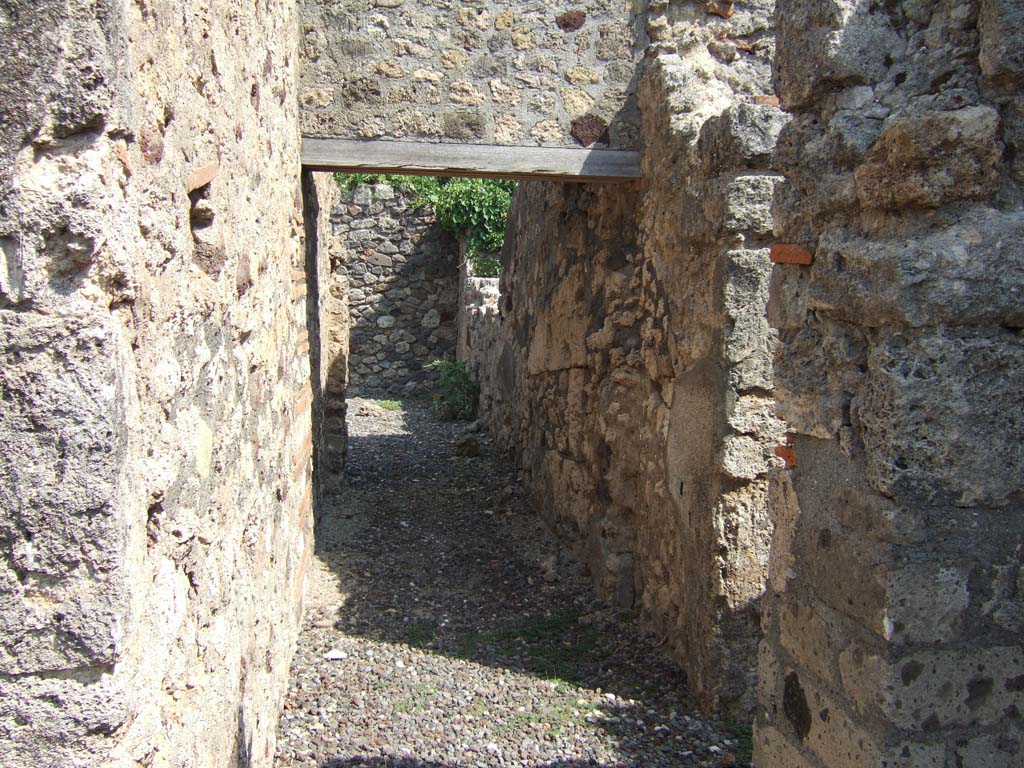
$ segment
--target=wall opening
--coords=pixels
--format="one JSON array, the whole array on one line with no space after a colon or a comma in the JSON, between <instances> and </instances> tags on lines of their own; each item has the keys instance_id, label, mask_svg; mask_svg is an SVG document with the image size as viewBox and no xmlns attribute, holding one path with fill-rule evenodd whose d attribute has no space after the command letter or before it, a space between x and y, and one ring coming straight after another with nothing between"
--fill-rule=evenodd
<instances>
[{"instance_id":1,"label":"wall opening","mask_svg":"<svg viewBox=\"0 0 1024 768\"><path fill-rule=\"evenodd\" d=\"M750 727L705 719L687 689L685 676L659 638L634 621L632 584L616 594L595 594L588 558L559 536L559 520L534 503L508 439L495 434L488 414L472 422L440 419L429 399L406 395L403 383L397 392L372 388L343 392L347 429L345 477L321 498L317 514L317 551L290 692L280 731L278 761L315 765L370 765L407 757L410 765L543 764L556 759L567 765L671 764L678 751L717 760L727 754L740 766L749 759ZM414 301L407 312L399 310L405 278L421 281L423 262L394 259L431 227L393 184L357 185L344 191L323 175L335 201L320 206L319 221L331 228L317 238L330 265L321 292L347 294L349 308L360 306L350 287L368 284L352 267L376 266L376 281L387 285L370 317L378 330L401 329L404 314L420 320L437 305ZM462 301L461 350L449 336L449 349L490 386L501 365L497 279L471 276L466 245L447 240L457 250L441 259ZM360 719L340 715L354 700L362 716L382 724L370 740ZM329 733L309 725L313 711L321 719L338 718ZM346 363L352 366L364 338L353 333ZM397 246L389 261L371 261L389 241ZM397 340L375 332L382 347Z\"/></svg>"}]
</instances>

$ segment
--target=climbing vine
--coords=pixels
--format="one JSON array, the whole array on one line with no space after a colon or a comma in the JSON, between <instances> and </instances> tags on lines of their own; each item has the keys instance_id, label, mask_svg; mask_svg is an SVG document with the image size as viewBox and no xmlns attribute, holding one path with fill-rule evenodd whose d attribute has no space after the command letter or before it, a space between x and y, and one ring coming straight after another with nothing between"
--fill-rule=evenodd
<instances>
[{"instance_id":1,"label":"climbing vine","mask_svg":"<svg viewBox=\"0 0 1024 768\"><path fill-rule=\"evenodd\" d=\"M478 276L497 276L500 270L500 261L497 257L503 247L505 228L516 182L505 180L425 177L377 174L335 174L336 181L342 190L350 191L363 184L386 183L394 187L415 194L415 205L432 205L440 225L454 237L466 240L467 256L472 262L474 274Z\"/></svg>"}]
</instances>

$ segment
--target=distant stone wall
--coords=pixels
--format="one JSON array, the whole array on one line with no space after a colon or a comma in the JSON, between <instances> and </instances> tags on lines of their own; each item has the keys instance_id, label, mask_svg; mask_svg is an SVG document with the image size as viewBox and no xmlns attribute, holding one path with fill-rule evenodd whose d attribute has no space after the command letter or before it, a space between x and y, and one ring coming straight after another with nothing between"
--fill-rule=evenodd
<instances>
[{"instance_id":1,"label":"distant stone wall","mask_svg":"<svg viewBox=\"0 0 1024 768\"><path fill-rule=\"evenodd\" d=\"M650 21L658 52L649 63L639 89L643 120L645 190L525 183L514 200L501 277L501 348L484 377L483 408L494 435L517 453L536 502L576 544L603 594L622 606L638 608L686 669L692 690L707 710L747 717L753 712L761 595L765 587L771 530L768 515L768 473L783 435L772 400L772 354L775 338L766 321L772 196L778 177L771 169L775 141L785 119L770 97L771 2L738 7L728 21L690 4L672 3Z\"/></svg>"},{"instance_id":2,"label":"distant stone wall","mask_svg":"<svg viewBox=\"0 0 1024 768\"><path fill-rule=\"evenodd\" d=\"M500 279L496 277L478 277L470 275L470 262L462 256L460 268L457 359L467 363L472 371L491 370L497 363L496 356L500 347L500 324L499 319Z\"/></svg>"},{"instance_id":3,"label":"distant stone wall","mask_svg":"<svg viewBox=\"0 0 1024 768\"><path fill-rule=\"evenodd\" d=\"M471 3L346 0L303 0L302 7L301 119L303 134L354 139L385 138L513 145L636 147L639 125L635 99L636 69L646 45L644 3L615 0L584 0L563 4L515 0L481 0Z\"/></svg>"},{"instance_id":4,"label":"distant stone wall","mask_svg":"<svg viewBox=\"0 0 1024 768\"><path fill-rule=\"evenodd\" d=\"M437 374L426 366L435 359L455 359L457 340L459 245L437 222L430 206L415 207L413 192L397 190L386 184L361 186L341 196L330 218L338 247L331 252L332 272L345 278L350 317L350 351L348 361L348 391L354 395L383 394L395 396L428 394L433 388Z\"/></svg>"},{"instance_id":5,"label":"distant stone wall","mask_svg":"<svg viewBox=\"0 0 1024 768\"><path fill-rule=\"evenodd\" d=\"M240 2L78 3L42 0L0 7L5 47L0 66L0 396L0 762L7 768L126 766L271 766L278 713L301 609L303 572L311 550L310 397L301 217L293 4Z\"/></svg>"},{"instance_id":6,"label":"distant stone wall","mask_svg":"<svg viewBox=\"0 0 1024 768\"><path fill-rule=\"evenodd\" d=\"M780 0L776 81L782 104L795 115L778 142L786 181L775 198L779 240L810 265L779 264L773 272L769 317L781 335L777 372L778 407L792 436L796 466L774 477L771 504L775 527L760 674L761 717L756 732L756 765L795 768L962 766L1020 766L1024 752L1024 492L1024 336L1024 113L1022 106L1024 15L1019 1L849 4L841 14L823 13L819 1Z\"/></svg>"}]
</instances>

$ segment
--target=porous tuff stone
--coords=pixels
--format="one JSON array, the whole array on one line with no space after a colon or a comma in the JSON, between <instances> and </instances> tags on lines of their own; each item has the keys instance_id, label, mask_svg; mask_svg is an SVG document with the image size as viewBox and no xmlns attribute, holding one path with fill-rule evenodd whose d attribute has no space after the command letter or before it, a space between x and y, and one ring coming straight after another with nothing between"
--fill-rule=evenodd
<instances>
[{"instance_id":1,"label":"porous tuff stone","mask_svg":"<svg viewBox=\"0 0 1024 768\"><path fill-rule=\"evenodd\" d=\"M459 244L443 230L429 206L416 206L414 193L381 184L361 187L341 196L330 217L336 246L332 252L332 273L349 302L351 351L348 361L348 391L354 394L384 394L393 395L430 394L438 377L435 370L427 367L434 359L455 359L458 329ZM329 385L327 390L340 393L344 387ZM345 375L339 367L333 377Z\"/></svg>"},{"instance_id":2,"label":"porous tuff stone","mask_svg":"<svg viewBox=\"0 0 1024 768\"><path fill-rule=\"evenodd\" d=\"M467 4L403 2L366 4L365 0L306 0L302 5L301 128L305 135L359 139L384 138L470 142L484 144L539 144L570 147L579 146L571 131L570 120L590 110L610 126L608 139L615 148L637 148L639 122L635 94L636 76L646 42L641 5L582 0L563 10L544 3L524 3L513 0L485 0ZM583 80L570 73L585 69L594 74ZM577 87L565 88L567 78Z\"/></svg>"},{"instance_id":3,"label":"porous tuff stone","mask_svg":"<svg viewBox=\"0 0 1024 768\"><path fill-rule=\"evenodd\" d=\"M309 377L307 355L300 352L307 298L298 290L302 265L298 140L293 65L298 56L293 3L247 4L231 0L204 7L172 0L140 9L117 3L6 3L0 15L6 50L0 61L0 197L0 509L0 762L9 767L269 764L301 602L302 572L310 541L308 458L301 453L311 418L291 405ZM202 232L191 228L188 178L216 161L217 175L204 174ZM202 246L217 252L219 276L196 263Z\"/></svg>"},{"instance_id":4,"label":"porous tuff stone","mask_svg":"<svg viewBox=\"0 0 1024 768\"><path fill-rule=\"evenodd\" d=\"M760 703L755 750L756 765L833 766L1016 765L1024 745L1019 722L1021 648L1019 595L1006 587L1019 571L1024 509L1020 502L1024 464L1019 438L1024 402L1012 379L1022 364L1020 222L1019 174L1003 141L1013 143L1019 117L1009 78L1019 67L1021 36L1019 3L902 5L902 17L863 5L826 19L815 1L780 0L775 83L793 118L779 139L780 168L786 176L775 197L775 234L787 242L816 243L813 266L774 266L769 317L781 333L775 385L798 465L771 478L773 540L759 669ZM808 723L798 716L802 704L812 714Z\"/></svg>"},{"instance_id":5,"label":"porous tuff stone","mask_svg":"<svg viewBox=\"0 0 1024 768\"><path fill-rule=\"evenodd\" d=\"M638 609L686 670L691 687L705 709L743 717L752 711L760 597L768 571L768 471L783 435L771 402L773 336L765 317L770 266L767 247L756 247L771 231L770 203L778 176L769 170L775 140L785 120L777 108L752 104L753 96L733 96L729 81L737 75L711 59L704 46L690 47L685 57L667 52L649 63L639 93L644 115L645 190L523 183L514 197L502 273L498 339L473 351L482 377L482 407L492 435L518 457L536 504L575 546L603 594L623 607ZM717 22L701 17L669 25L668 38L714 40ZM769 4L748 17L749 28L771 35ZM757 68L758 82L767 87L768 59L762 55L745 64ZM707 77L708 65L721 79Z\"/></svg>"}]
</instances>

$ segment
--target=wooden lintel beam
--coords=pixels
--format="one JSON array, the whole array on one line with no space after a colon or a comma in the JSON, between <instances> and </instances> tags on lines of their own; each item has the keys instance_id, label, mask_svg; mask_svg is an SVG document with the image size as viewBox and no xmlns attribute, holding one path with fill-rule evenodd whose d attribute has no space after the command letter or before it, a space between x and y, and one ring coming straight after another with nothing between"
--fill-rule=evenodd
<instances>
[{"instance_id":1,"label":"wooden lintel beam","mask_svg":"<svg viewBox=\"0 0 1024 768\"><path fill-rule=\"evenodd\" d=\"M510 146L379 140L362 141L327 138L304 137L302 144L302 164L307 170L521 179L540 179L586 183L632 182L641 178L640 153L635 151L598 149Z\"/></svg>"}]
</instances>

